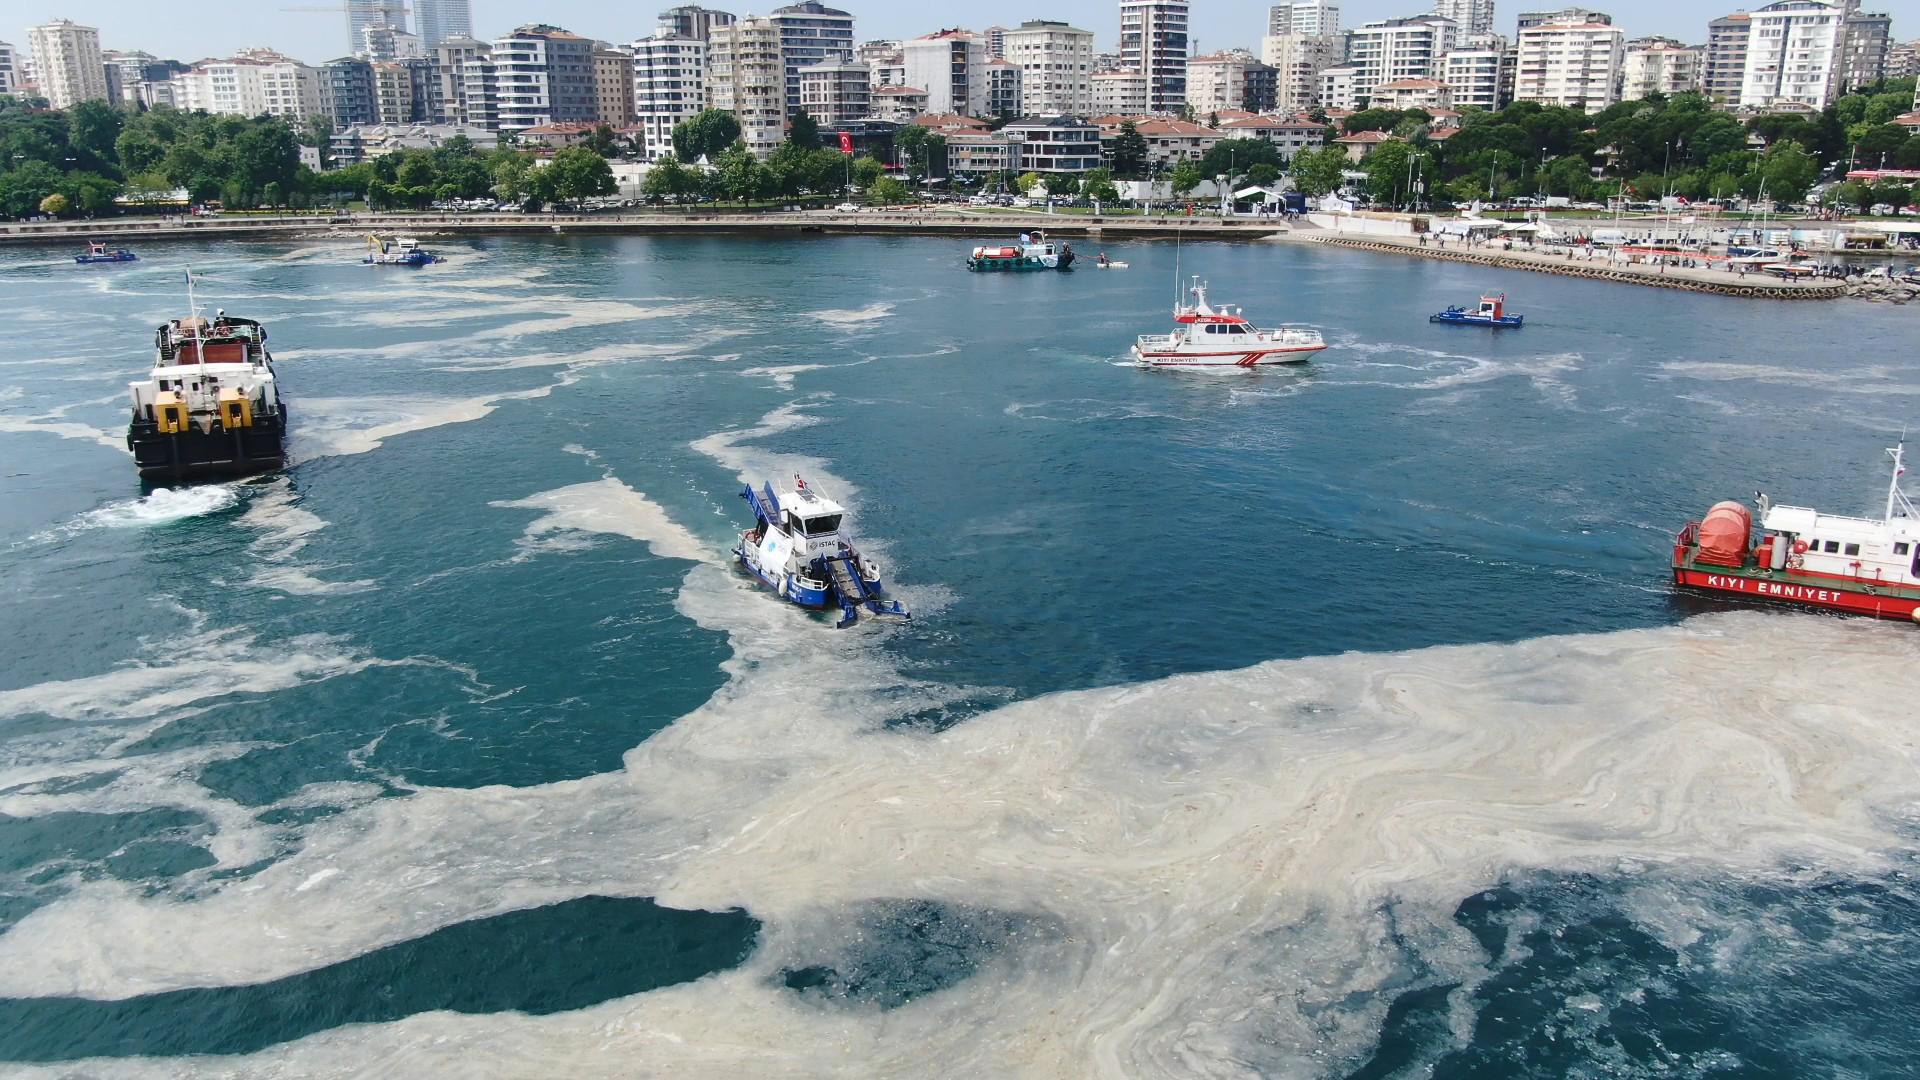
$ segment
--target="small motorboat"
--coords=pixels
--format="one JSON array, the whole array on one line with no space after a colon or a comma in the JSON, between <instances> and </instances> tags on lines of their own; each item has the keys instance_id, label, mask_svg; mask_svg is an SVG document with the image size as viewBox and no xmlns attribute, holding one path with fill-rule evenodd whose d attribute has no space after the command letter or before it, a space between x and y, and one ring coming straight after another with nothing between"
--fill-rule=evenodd
<instances>
[{"instance_id":1,"label":"small motorboat","mask_svg":"<svg viewBox=\"0 0 1920 1080\"><path fill-rule=\"evenodd\" d=\"M795 476L792 489L778 493L766 483L758 490L748 485L741 494L755 512L755 526L743 533L733 553L739 564L759 581L796 606L825 612L837 608L842 615L836 627L851 627L864 616L910 618L909 613L886 593L876 561L858 551L843 526L844 508L810 488L801 477Z\"/></svg>"},{"instance_id":2,"label":"small motorboat","mask_svg":"<svg viewBox=\"0 0 1920 1080\"><path fill-rule=\"evenodd\" d=\"M86 252L73 256L77 264L119 263L137 261L138 256L126 248L108 248L104 243L90 242Z\"/></svg>"},{"instance_id":3,"label":"small motorboat","mask_svg":"<svg viewBox=\"0 0 1920 1080\"><path fill-rule=\"evenodd\" d=\"M367 253L362 259L363 264L378 265L393 265L417 267L430 265L443 261L440 257L420 247L417 240L407 237L397 237L390 241L383 241L372 235L367 235Z\"/></svg>"},{"instance_id":4,"label":"small motorboat","mask_svg":"<svg viewBox=\"0 0 1920 1080\"><path fill-rule=\"evenodd\" d=\"M1482 297L1476 310L1470 311L1458 306L1450 306L1444 311L1430 316L1430 322L1434 323L1501 328L1521 328L1524 316L1505 312L1505 293L1495 295Z\"/></svg>"},{"instance_id":5,"label":"small motorboat","mask_svg":"<svg viewBox=\"0 0 1920 1080\"><path fill-rule=\"evenodd\" d=\"M1138 364L1154 367L1250 367L1302 361L1327 347L1319 330L1291 325L1263 331L1249 322L1236 306L1211 307L1207 301L1206 284L1195 277L1189 289L1194 298L1194 304L1176 306L1174 314L1177 328L1167 335L1140 335L1131 351Z\"/></svg>"}]
</instances>

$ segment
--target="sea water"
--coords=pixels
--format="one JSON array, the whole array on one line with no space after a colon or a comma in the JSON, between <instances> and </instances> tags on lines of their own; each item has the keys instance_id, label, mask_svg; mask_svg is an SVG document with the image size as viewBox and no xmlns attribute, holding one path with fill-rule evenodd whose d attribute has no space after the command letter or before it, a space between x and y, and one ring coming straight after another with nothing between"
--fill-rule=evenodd
<instances>
[{"instance_id":1,"label":"sea water","mask_svg":"<svg viewBox=\"0 0 1920 1080\"><path fill-rule=\"evenodd\" d=\"M0 250L0 629L0 1059L30 1073L283 1075L1506 1076L1890 1076L1913 1069L1919 915L1913 628L1683 598L1665 584L1672 534L1717 499L1751 495L1871 513L1885 492L1880 452L1920 410L1911 312L1851 303L1760 303L1275 244L1105 244L1126 272L970 276L962 239L547 238L458 241L429 269L365 268L350 241L157 247L133 265L77 268L54 253ZM146 489L123 448L126 385L149 367L153 327L186 313L180 270L194 270L202 303L266 323L292 420L292 467L253 482ZM727 558L749 517L741 486L798 477L839 502L915 619L841 631L758 590ZM1126 346L1169 325L1177 265L1260 323L1313 324L1333 346L1301 366L1208 374L1131 368ZM1528 321L1517 334L1429 325L1427 314L1499 290Z\"/></svg>"}]
</instances>

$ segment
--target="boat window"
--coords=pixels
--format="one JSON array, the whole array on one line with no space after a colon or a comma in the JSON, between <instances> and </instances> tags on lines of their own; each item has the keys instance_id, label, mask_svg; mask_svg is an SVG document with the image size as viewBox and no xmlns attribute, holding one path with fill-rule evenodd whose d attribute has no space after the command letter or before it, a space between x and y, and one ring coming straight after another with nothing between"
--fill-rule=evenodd
<instances>
[{"instance_id":1,"label":"boat window","mask_svg":"<svg viewBox=\"0 0 1920 1080\"><path fill-rule=\"evenodd\" d=\"M1920 551L1916 551L1911 568L1913 577L1920 578Z\"/></svg>"},{"instance_id":2,"label":"boat window","mask_svg":"<svg viewBox=\"0 0 1920 1080\"><path fill-rule=\"evenodd\" d=\"M1824 544L1824 552L1829 553L1838 553L1839 547L1839 542L1835 541L1826 541Z\"/></svg>"},{"instance_id":3,"label":"boat window","mask_svg":"<svg viewBox=\"0 0 1920 1080\"><path fill-rule=\"evenodd\" d=\"M828 515L807 520L805 532L809 535L818 535L837 532L841 521L841 515Z\"/></svg>"},{"instance_id":4,"label":"boat window","mask_svg":"<svg viewBox=\"0 0 1920 1080\"><path fill-rule=\"evenodd\" d=\"M1899 555L1907 555L1910 550L1910 545L1903 541L1894 543L1894 554Z\"/></svg>"},{"instance_id":5,"label":"boat window","mask_svg":"<svg viewBox=\"0 0 1920 1080\"><path fill-rule=\"evenodd\" d=\"M1857 543L1848 543L1844 549L1844 554L1850 556L1858 556L1860 553L1860 545Z\"/></svg>"}]
</instances>

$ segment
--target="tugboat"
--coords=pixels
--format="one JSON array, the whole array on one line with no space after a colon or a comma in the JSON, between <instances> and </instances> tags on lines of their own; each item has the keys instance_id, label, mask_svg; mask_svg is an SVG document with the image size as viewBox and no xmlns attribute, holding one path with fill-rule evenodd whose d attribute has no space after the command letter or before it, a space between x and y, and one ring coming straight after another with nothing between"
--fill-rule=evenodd
<instances>
[{"instance_id":1,"label":"tugboat","mask_svg":"<svg viewBox=\"0 0 1920 1080\"><path fill-rule=\"evenodd\" d=\"M440 257L420 247L416 239L398 236L391 241L383 241L369 234L366 238L368 249L361 262L372 265L393 265L417 267L431 265L444 260Z\"/></svg>"},{"instance_id":2,"label":"tugboat","mask_svg":"<svg viewBox=\"0 0 1920 1080\"><path fill-rule=\"evenodd\" d=\"M796 474L792 491L778 493L767 483L758 492L749 484L742 493L757 517L755 528L744 533L734 554L745 569L778 594L806 609L826 611L837 607L843 614L836 628L850 627L865 614L905 618L911 617L898 601L887 599L877 565L858 553L841 528L845 510L840 505L810 490L804 480Z\"/></svg>"},{"instance_id":3,"label":"tugboat","mask_svg":"<svg viewBox=\"0 0 1920 1080\"><path fill-rule=\"evenodd\" d=\"M1018 246L976 246L967 262L968 269L978 272L1013 271L1070 270L1076 257L1069 244L1048 242L1043 233L1037 231L1030 234L1021 234Z\"/></svg>"},{"instance_id":4,"label":"tugboat","mask_svg":"<svg viewBox=\"0 0 1920 1080\"><path fill-rule=\"evenodd\" d=\"M118 263L137 261L138 255L125 248L109 248L102 242L89 242L87 251L74 256L75 262L79 264Z\"/></svg>"},{"instance_id":5,"label":"tugboat","mask_svg":"<svg viewBox=\"0 0 1920 1080\"><path fill-rule=\"evenodd\" d=\"M1899 485L1904 471L1904 441L1886 451L1893 464L1883 519L1874 519L1826 514L1810 508L1774 504L1762 493L1755 497L1760 516L1760 540L1754 544L1752 515L1743 504L1731 500L1715 504L1701 521L1692 522L1678 535L1673 549L1672 572L1675 586L1729 596L1920 622L1920 516Z\"/></svg>"},{"instance_id":6,"label":"tugboat","mask_svg":"<svg viewBox=\"0 0 1920 1080\"><path fill-rule=\"evenodd\" d=\"M1482 297L1477 310L1468 311L1458 306L1451 305L1444 311L1430 316L1430 322L1458 325L1481 326L1497 328L1521 328L1524 316L1517 314L1508 314L1505 310L1506 295L1502 294Z\"/></svg>"},{"instance_id":7,"label":"tugboat","mask_svg":"<svg viewBox=\"0 0 1920 1080\"><path fill-rule=\"evenodd\" d=\"M1177 328L1168 335L1141 335L1130 351L1139 364L1156 367L1259 366L1302 361L1327 347L1320 332L1309 328L1288 326L1262 331L1242 316L1238 306L1223 305L1217 310L1207 303L1207 285L1195 276L1189 289L1195 300L1191 305L1176 305L1174 313Z\"/></svg>"},{"instance_id":8,"label":"tugboat","mask_svg":"<svg viewBox=\"0 0 1920 1080\"><path fill-rule=\"evenodd\" d=\"M190 316L170 321L156 330L156 364L148 379L131 383L132 412L127 441L143 479L181 480L236 476L275 470L284 466L287 412L279 396L271 358L266 348L267 330L258 322L217 312L211 322L201 316L192 298L192 275L188 275Z\"/></svg>"}]
</instances>

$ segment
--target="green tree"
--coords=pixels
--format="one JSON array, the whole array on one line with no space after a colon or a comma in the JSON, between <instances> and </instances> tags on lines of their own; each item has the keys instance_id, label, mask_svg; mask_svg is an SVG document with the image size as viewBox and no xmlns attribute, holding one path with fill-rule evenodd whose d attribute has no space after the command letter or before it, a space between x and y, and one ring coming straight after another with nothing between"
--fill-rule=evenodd
<instances>
[{"instance_id":1,"label":"green tree","mask_svg":"<svg viewBox=\"0 0 1920 1080\"><path fill-rule=\"evenodd\" d=\"M697 191L700 177L693 170L680 164L676 158L666 157L650 166L644 183L643 192L649 199L660 201L676 201Z\"/></svg>"},{"instance_id":2,"label":"green tree","mask_svg":"<svg viewBox=\"0 0 1920 1080\"><path fill-rule=\"evenodd\" d=\"M1192 191L1206 178L1198 163L1183 160L1177 164L1168 177L1172 192L1176 196L1183 196Z\"/></svg>"},{"instance_id":3,"label":"green tree","mask_svg":"<svg viewBox=\"0 0 1920 1080\"><path fill-rule=\"evenodd\" d=\"M736 117L728 112L709 108L689 119L676 124L672 132L672 140L676 155L684 162L692 165L704 157L711 163L740 139L740 126Z\"/></svg>"},{"instance_id":4,"label":"green tree","mask_svg":"<svg viewBox=\"0 0 1920 1080\"><path fill-rule=\"evenodd\" d=\"M916 184L926 176L943 174L946 170L946 138L921 125L909 123L895 133L894 142L898 160Z\"/></svg>"},{"instance_id":5,"label":"green tree","mask_svg":"<svg viewBox=\"0 0 1920 1080\"><path fill-rule=\"evenodd\" d=\"M1277 168L1284 163L1280 150L1272 143L1262 139L1235 138L1221 140L1210 149L1200 162L1200 169L1208 177L1227 175L1233 178L1239 177L1255 164L1267 164Z\"/></svg>"},{"instance_id":6,"label":"green tree","mask_svg":"<svg viewBox=\"0 0 1920 1080\"><path fill-rule=\"evenodd\" d=\"M885 175L885 168L880 161L870 156L859 156L852 162L853 183L859 189L868 190Z\"/></svg>"},{"instance_id":7,"label":"green tree","mask_svg":"<svg viewBox=\"0 0 1920 1080\"><path fill-rule=\"evenodd\" d=\"M1149 162L1149 145L1132 121L1124 121L1121 126L1113 145L1112 166L1114 175L1123 179L1139 179L1147 174Z\"/></svg>"},{"instance_id":8,"label":"green tree","mask_svg":"<svg viewBox=\"0 0 1920 1080\"><path fill-rule=\"evenodd\" d=\"M1292 164L1292 175L1296 188L1309 196L1321 196L1337 190L1341 186L1343 172L1351 165L1346 151L1339 146L1329 145L1303 151L1296 156Z\"/></svg>"},{"instance_id":9,"label":"green tree","mask_svg":"<svg viewBox=\"0 0 1920 1080\"><path fill-rule=\"evenodd\" d=\"M610 124L600 123L582 138L578 145L605 159L619 156L621 147L616 133Z\"/></svg>"},{"instance_id":10,"label":"green tree","mask_svg":"<svg viewBox=\"0 0 1920 1080\"><path fill-rule=\"evenodd\" d=\"M739 144L721 154L713 163L721 186L729 198L747 205L771 192L773 178L767 167L757 160L743 144Z\"/></svg>"},{"instance_id":11,"label":"green tree","mask_svg":"<svg viewBox=\"0 0 1920 1080\"><path fill-rule=\"evenodd\" d=\"M1431 158L1400 139L1379 143L1363 165L1368 175L1368 191L1376 203L1394 203L1410 202L1413 192L1412 184L1423 177L1430 182L1436 178L1431 166Z\"/></svg>"},{"instance_id":12,"label":"green tree","mask_svg":"<svg viewBox=\"0 0 1920 1080\"><path fill-rule=\"evenodd\" d=\"M1772 198L1793 203L1802 200L1820 172L1818 163L1798 142L1786 141L1771 146L1763 156L1758 170L1765 183L1765 189Z\"/></svg>"},{"instance_id":13,"label":"green tree","mask_svg":"<svg viewBox=\"0 0 1920 1080\"><path fill-rule=\"evenodd\" d=\"M1277 182L1281 174L1279 167L1268 163L1258 163L1246 170L1245 178L1249 183L1265 187Z\"/></svg>"},{"instance_id":14,"label":"green tree","mask_svg":"<svg viewBox=\"0 0 1920 1080\"><path fill-rule=\"evenodd\" d=\"M69 144L75 158L75 169L115 176L120 175L115 143L123 129L124 115L117 109L102 101L82 101L68 110Z\"/></svg>"},{"instance_id":15,"label":"green tree","mask_svg":"<svg viewBox=\"0 0 1920 1080\"><path fill-rule=\"evenodd\" d=\"M48 195L40 201L38 208L41 213L57 217L66 214L69 208L69 202L66 196L57 192Z\"/></svg>"},{"instance_id":16,"label":"green tree","mask_svg":"<svg viewBox=\"0 0 1920 1080\"><path fill-rule=\"evenodd\" d=\"M52 165L41 161L30 160L0 174L0 205L7 217L20 218L35 213L43 200L55 192L61 179L60 174Z\"/></svg>"},{"instance_id":17,"label":"green tree","mask_svg":"<svg viewBox=\"0 0 1920 1080\"><path fill-rule=\"evenodd\" d=\"M818 122L804 109L790 118L786 139L787 144L806 150L816 150L821 146Z\"/></svg>"},{"instance_id":18,"label":"green tree","mask_svg":"<svg viewBox=\"0 0 1920 1080\"><path fill-rule=\"evenodd\" d=\"M907 186L899 180L889 177L883 177L874 184L869 192L869 201L882 205L892 205L905 202L909 194Z\"/></svg>"},{"instance_id":19,"label":"green tree","mask_svg":"<svg viewBox=\"0 0 1920 1080\"><path fill-rule=\"evenodd\" d=\"M1090 170L1082 177L1081 186L1084 193L1090 198L1106 203L1116 202L1119 198L1119 193L1113 181L1112 171L1104 168Z\"/></svg>"},{"instance_id":20,"label":"green tree","mask_svg":"<svg viewBox=\"0 0 1920 1080\"><path fill-rule=\"evenodd\" d=\"M1044 178L1035 172L1029 172L1021 175L1014 181L1016 189L1024 196L1029 194L1038 186L1044 182Z\"/></svg>"},{"instance_id":21,"label":"green tree","mask_svg":"<svg viewBox=\"0 0 1920 1080\"><path fill-rule=\"evenodd\" d=\"M590 197L611 195L618 190L610 167L605 157L584 146L575 146L558 151L543 171L551 176L554 198L574 203Z\"/></svg>"}]
</instances>

